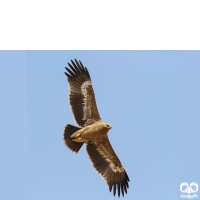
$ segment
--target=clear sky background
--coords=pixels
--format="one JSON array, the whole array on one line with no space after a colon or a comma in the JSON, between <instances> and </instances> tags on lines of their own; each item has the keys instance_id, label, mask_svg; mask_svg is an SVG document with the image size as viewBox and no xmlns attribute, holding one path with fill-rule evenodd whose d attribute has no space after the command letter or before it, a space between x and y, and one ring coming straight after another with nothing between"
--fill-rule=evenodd
<instances>
[{"instance_id":1,"label":"clear sky background","mask_svg":"<svg viewBox=\"0 0 200 200\"><path fill-rule=\"evenodd\" d=\"M142 200L150 199L167 200L180 199L180 192L179 187L182 182L197 182L200 186L200 161L199 157L200 147L199 143L200 139L200 51L0 51L1 79L1 138L0 142L1 160L1 189L0 198L5 200L9 199L48 200L112 199L116 198L109 192L107 184L96 172L92 167L85 150L85 144L77 154L73 153L66 148L62 139L63 129L66 124L76 125L68 103L68 84L64 72L68 62L75 58L82 61L83 65L88 67L92 82L100 115L103 121L112 125L111 129L108 134L111 143L130 179L128 194L123 198Z\"/></svg>"}]
</instances>

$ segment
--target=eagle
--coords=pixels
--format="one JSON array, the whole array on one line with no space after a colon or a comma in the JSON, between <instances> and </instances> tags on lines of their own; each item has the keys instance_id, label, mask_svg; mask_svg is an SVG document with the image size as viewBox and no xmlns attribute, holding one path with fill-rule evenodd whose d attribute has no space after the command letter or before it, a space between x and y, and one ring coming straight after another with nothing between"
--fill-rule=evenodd
<instances>
[{"instance_id":1,"label":"eagle","mask_svg":"<svg viewBox=\"0 0 200 200\"><path fill-rule=\"evenodd\" d=\"M85 142L86 146L86 150L90 160L96 170L103 178L106 182L109 187L110 192L113 190L114 197L117 189L119 198L121 193L124 197L124 191L127 195L127 188L129 188L128 182L130 181L128 176L118 157L115 153L112 147L108 138L108 132L112 126L102 121L97 108L96 102L91 80L90 75L86 67L85 68L79 59L79 63L75 58L75 63L72 59L71 62L72 64L68 63L69 68L65 67L68 73L64 72L67 77L69 88L69 103L71 110L76 122L79 127L74 126L69 124L66 125L63 132L63 140L66 146L73 152L77 153Z\"/></svg>"}]
</instances>

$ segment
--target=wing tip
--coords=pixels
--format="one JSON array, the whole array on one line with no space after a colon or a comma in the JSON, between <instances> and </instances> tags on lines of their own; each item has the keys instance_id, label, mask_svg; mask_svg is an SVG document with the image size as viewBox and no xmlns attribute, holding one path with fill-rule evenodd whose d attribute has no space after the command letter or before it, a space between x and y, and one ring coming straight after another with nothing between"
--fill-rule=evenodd
<instances>
[{"instance_id":1,"label":"wing tip","mask_svg":"<svg viewBox=\"0 0 200 200\"><path fill-rule=\"evenodd\" d=\"M87 68L83 66L82 62L79 59L79 63L76 58L74 58L75 62L71 59L71 64L69 63L67 63L69 67L70 68L65 67L65 69L66 69L68 73L65 72L65 74L68 78L72 78L72 77L80 74L84 74L91 80L89 72Z\"/></svg>"},{"instance_id":2,"label":"wing tip","mask_svg":"<svg viewBox=\"0 0 200 200\"><path fill-rule=\"evenodd\" d=\"M116 194L116 190L118 191L117 194L118 192L118 197L120 197L120 193L124 198L124 193L128 194L127 193L127 188L128 190L129 186L128 182L130 182L129 178L126 172L125 170L125 176L123 180L124 181L118 182L113 182L110 184L108 184L109 188L110 193L111 192L113 188L113 193L114 197Z\"/></svg>"}]
</instances>

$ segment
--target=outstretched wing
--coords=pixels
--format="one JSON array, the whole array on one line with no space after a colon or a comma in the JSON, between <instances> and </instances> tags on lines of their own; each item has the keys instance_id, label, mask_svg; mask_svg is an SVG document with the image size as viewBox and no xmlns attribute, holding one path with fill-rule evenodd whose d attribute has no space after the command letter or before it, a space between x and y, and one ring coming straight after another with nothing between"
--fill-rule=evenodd
<instances>
[{"instance_id":1,"label":"outstretched wing","mask_svg":"<svg viewBox=\"0 0 200 200\"><path fill-rule=\"evenodd\" d=\"M67 74L65 71L69 85L69 103L71 107L72 112L74 116L76 123L81 127L87 126L92 124L96 121L101 120L97 107L96 103L95 96L92 86L91 79L88 71L86 67L84 67L80 60L79 63L75 58L75 63L71 59L72 65L68 63L70 69L66 67L65 67L68 72Z\"/></svg>"},{"instance_id":2,"label":"outstretched wing","mask_svg":"<svg viewBox=\"0 0 200 200\"><path fill-rule=\"evenodd\" d=\"M129 188L128 184L129 180L128 176L126 172L121 164L119 159L115 153L108 139L108 137L106 137L101 141L93 141L87 142L86 150L89 156L90 160L93 164L93 166L101 176L103 176L104 180L105 180L109 187L110 193L112 189L113 186L113 193L115 197L116 191L116 187L118 191L118 196L120 196L120 189L122 194L124 197L124 190L127 194L127 188Z\"/></svg>"}]
</instances>

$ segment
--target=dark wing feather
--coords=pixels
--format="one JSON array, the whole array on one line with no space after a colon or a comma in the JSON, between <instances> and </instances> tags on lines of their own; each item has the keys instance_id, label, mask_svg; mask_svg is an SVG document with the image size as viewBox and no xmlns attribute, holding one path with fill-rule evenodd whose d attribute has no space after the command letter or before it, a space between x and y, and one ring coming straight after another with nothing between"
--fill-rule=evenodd
<instances>
[{"instance_id":1,"label":"dark wing feather","mask_svg":"<svg viewBox=\"0 0 200 200\"><path fill-rule=\"evenodd\" d=\"M67 74L65 71L69 85L69 103L71 107L72 112L74 116L76 123L81 127L87 126L92 124L96 121L101 120L97 107L96 103L95 96L92 86L91 79L88 71L86 67L84 67L82 63L80 61L78 62L75 58L75 62L71 60L72 64L68 63L69 67L69 68L65 67L67 71Z\"/></svg>"},{"instance_id":2,"label":"dark wing feather","mask_svg":"<svg viewBox=\"0 0 200 200\"><path fill-rule=\"evenodd\" d=\"M128 184L129 180L128 176L121 163L119 159L115 153L107 137L100 141L93 141L87 142L87 144L86 149L89 156L90 160L93 164L93 166L97 171L100 175L102 175L109 187L110 193L112 189L113 186L113 193L115 197L116 191L117 189L118 191L118 196L120 196L120 189L123 196L124 196L124 190L127 194L127 189L129 186Z\"/></svg>"}]
</instances>

